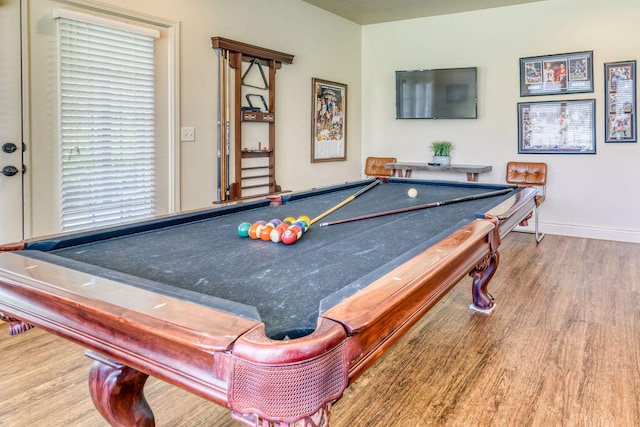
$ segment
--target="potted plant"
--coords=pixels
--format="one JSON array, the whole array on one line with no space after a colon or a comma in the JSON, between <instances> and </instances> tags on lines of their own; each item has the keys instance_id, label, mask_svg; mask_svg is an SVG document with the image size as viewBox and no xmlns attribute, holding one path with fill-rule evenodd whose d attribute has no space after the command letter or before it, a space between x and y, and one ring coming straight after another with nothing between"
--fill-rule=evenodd
<instances>
[{"instance_id":1,"label":"potted plant","mask_svg":"<svg viewBox=\"0 0 640 427\"><path fill-rule=\"evenodd\" d=\"M454 148L454 144L448 141L436 141L431 144L431 149L433 152L433 163L437 164L441 166L450 166L451 162L450 159L450 155Z\"/></svg>"}]
</instances>

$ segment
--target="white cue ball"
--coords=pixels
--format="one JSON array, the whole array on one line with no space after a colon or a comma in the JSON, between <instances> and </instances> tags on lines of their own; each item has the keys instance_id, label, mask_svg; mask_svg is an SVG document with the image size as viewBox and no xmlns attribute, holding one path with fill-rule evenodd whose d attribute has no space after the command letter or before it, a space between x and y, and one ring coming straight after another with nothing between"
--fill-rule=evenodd
<instances>
[{"instance_id":1,"label":"white cue ball","mask_svg":"<svg viewBox=\"0 0 640 427\"><path fill-rule=\"evenodd\" d=\"M409 197L414 198L416 198L418 194L418 191L414 188L410 188L407 193Z\"/></svg>"}]
</instances>

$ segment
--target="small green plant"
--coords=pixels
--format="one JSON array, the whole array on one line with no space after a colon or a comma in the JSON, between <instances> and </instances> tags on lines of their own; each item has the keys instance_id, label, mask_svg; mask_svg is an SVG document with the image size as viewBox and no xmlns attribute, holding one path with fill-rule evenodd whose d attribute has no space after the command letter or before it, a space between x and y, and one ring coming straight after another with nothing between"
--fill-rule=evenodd
<instances>
[{"instance_id":1,"label":"small green plant","mask_svg":"<svg viewBox=\"0 0 640 427\"><path fill-rule=\"evenodd\" d=\"M431 148L433 152L434 156L450 156L451 151L455 148L454 144L448 141L436 141L432 143Z\"/></svg>"}]
</instances>

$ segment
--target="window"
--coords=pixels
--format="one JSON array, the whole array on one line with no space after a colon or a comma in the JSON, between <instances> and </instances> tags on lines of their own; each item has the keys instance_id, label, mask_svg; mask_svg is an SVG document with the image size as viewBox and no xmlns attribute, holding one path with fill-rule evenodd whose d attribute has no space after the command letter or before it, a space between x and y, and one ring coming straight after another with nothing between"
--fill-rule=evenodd
<instances>
[{"instance_id":1,"label":"window","mask_svg":"<svg viewBox=\"0 0 640 427\"><path fill-rule=\"evenodd\" d=\"M156 31L65 10L55 11L58 20L59 74L59 128L61 149L60 153L61 231L71 231L121 223L153 216L156 212L155 84L154 58Z\"/></svg>"}]
</instances>

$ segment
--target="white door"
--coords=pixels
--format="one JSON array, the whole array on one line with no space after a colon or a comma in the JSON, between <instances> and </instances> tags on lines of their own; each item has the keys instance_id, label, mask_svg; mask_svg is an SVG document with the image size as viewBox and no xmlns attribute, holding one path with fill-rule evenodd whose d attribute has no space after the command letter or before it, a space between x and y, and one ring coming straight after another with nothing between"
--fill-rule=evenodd
<instances>
[{"instance_id":1,"label":"white door","mask_svg":"<svg viewBox=\"0 0 640 427\"><path fill-rule=\"evenodd\" d=\"M21 116L21 78L20 55L20 0L5 0L0 3L0 62L2 69L0 76L0 172L0 238L0 244L4 243L17 242L23 238L23 179L22 168L23 162Z\"/></svg>"}]
</instances>

